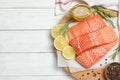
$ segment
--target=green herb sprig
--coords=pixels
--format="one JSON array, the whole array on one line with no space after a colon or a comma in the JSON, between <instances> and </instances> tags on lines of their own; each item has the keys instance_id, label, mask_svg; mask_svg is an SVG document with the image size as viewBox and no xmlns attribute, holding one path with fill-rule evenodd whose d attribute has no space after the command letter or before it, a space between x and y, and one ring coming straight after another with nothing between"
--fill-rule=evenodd
<instances>
[{"instance_id":1,"label":"green herb sprig","mask_svg":"<svg viewBox=\"0 0 120 80\"><path fill-rule=\"evenodd\" d=\"M114 28L115 28L114 22L108 18L111 18L116 17L114 14L109 11L106 11L104 7L100 6L94 6L92 7L95 11L96 12L110 25ZM119 53L120 51L120 44L114 51L112 55L110 56L112 59L113 61Z\"/></svg>"},{"instance_id":2,"label":"green herb sprig","mask_svg":"<svg viewBox=\"0 0 120 80\"><path fill-rule=\"evenodd\" d=\"M107 23L108 21L108 25L109 23L114 29L115 27L115 26L112 20L108 19L111 18L116 17L114 14L109 11L105 11L105 8L101 6L93 6L92 8L103 18Z\"/></svg>"},{"instance_id":3,"label":"green herb sprig","mask_svg":"<svg viewBox=\"0 0 120 80\"><path fill-rule=\"evenodd\" d=\"M72 21L72 19L70 19L60 28L59 33L65 37L67 34L69 27L69 25Z\"/></svg>"},{"instance_id":4,"label":"green herb sprig","mask_svg":"<svg viewBox=\"0 0 120 80\"><path fill-rule=\"evenodd\" d=\"M114 51L114 52L111 56L112 60L115 60L116 56L119 54L120 50L120 44Z\"/></svg>"}]
</instances>

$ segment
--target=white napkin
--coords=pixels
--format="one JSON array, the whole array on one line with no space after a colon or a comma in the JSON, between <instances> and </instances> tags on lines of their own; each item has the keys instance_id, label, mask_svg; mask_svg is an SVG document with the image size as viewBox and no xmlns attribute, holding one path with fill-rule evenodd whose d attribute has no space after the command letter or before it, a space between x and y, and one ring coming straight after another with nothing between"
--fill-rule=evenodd
<instances>
[{"instance_id":1,"label":"white napkin","mask_svg":"<svg viewBox=\"0 0 120 80\"><path fill-rule=\"evenodd\" d=\"M60 15L65 13L72 7L76 4L81 3L86 3L90 6L99 5L101 5L107 8L111 9L118 10L118 0L55 0L55 15Z\"/></svg>"}]
</instances>

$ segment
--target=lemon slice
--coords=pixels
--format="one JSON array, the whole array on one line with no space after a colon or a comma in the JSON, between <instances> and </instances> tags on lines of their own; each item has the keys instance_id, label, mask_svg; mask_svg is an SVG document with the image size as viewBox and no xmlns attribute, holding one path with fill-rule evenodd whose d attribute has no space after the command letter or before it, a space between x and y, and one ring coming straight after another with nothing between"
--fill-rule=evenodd
<instances>
[{"instance_id":1,"label":"lemon slice","mask_svg":"<svg viewBox=\"0 0 120 80\"><path fill-rule=\"evenodd\" d=\"M68 44L69 46L68 40L67 42L66 38L61 35L57 37L56 37L54 41L54 47L58 50L62 51Z\"/></svg>"},{"instance_id":2,"label":"lemon slice","mask_svg":"<svg viewBox=\"0 0 120 80\"><path fill-rule=\"evenodd\" d=\"M75 52L74 48L70 46L67 46L63 49L62 54L65 59L73 59L75 56Z\"/></svg>"},{"instance_id":3,"label":"lemon slice","mask_svg":"<svg viewBox=\"0 0 120 80\"><path fill-rule=\"evenodd\" d=\"M61 34L59 32L60 28L64 25L62 24L58 24L56 25L52 28L51 33L52 37L55 38L59 35Z\"/></svg>"},{"instance_id":4,"label":"lemon slice","mask_svg":"<svg viewBox=\"0 0 120 80\"><path fill-rule=\"evenodd\" d=\"M73 18L78 21L81 21L82 20L91 14L91 10L89 6L84 4L79 4L75 5L72 9L71 7L70 12L71 13Z\"/></svg>"}]
</instances>

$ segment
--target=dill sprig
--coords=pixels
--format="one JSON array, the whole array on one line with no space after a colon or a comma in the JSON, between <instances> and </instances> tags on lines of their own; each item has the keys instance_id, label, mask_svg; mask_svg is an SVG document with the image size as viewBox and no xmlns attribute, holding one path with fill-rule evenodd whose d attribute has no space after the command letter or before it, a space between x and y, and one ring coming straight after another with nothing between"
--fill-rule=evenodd
<instances>
[{"instance_id":1,"label":"dill sprig","mask_svg":"<svg viewBox=\"0 0 120 80\"><path fill-rule=\"evenodd\" d=\"M71 24L72 19L70 19L60 28L59 33L65 37L67 34L69 27L70 22Z\"/></svg>"},{"instance_id":2,"label":"dill sprig","mask_svg":"<svg viewBox=\"0 0 120 80\"><path fill-rule=\"evenodd\" d=\"M109 11L105 11L105 8L101 6L93 6L92 8L103 18L107 23L108 21L108 24L112 26L114 29L115 27L115 26L112 20L108 19L111 18L116 17L114 14Z\"/></svg>"}]
</instances>

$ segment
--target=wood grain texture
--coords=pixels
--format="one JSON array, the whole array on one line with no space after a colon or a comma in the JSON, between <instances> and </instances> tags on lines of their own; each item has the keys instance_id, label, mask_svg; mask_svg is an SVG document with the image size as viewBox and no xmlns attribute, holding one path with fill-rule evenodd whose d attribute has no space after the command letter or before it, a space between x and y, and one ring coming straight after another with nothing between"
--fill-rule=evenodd
<instances>
[{"instance_id":1,"label":"wood grain texture","mask_svg":"<svg viewBox=\"0 0 120 80\"><path fill-rule=\"evenodd\" d=\"M50 29L58 22L61 17L62 16L54 16L54 5L55 1L53 0L0 0L0 80L49 80L73 80L68 74L67 75L63 69L64 68L58 68L56 64L56 58L54 55L53 51L53 47L52 40L50 34Z\"/></svg>"},{"instance_id":2,"label":"wood grain texture","mask_svg":"<svg viewBox=\"0 0 120 80\"><path fill-rule=\"evenodd\" d=\"M17 76L31 76L29 75L33 76L31 75L35 76L38 75L43 76L41 75L46 76L44 75L55 76L55 75L58 76L67 75L62 68L57 67L56 63L57 65L57 62L55 56L53 53L18 53L20 54L14 53L0 53L0 77L3 76L14 76L12 77Z\"/></svg>"},{"instance_id":3,"label":"wood grain texture","mask_svg":"<svg viewBox=\"0 0 120 80\"><path fill-rule=\"evenodd\" d=\"M73 80L70 76L64 75L66 76L55 76L57 75L51 76L46 76L48 75L44 76L36 75L38 76L0 76L0 80Z\"/></svg>"},{"instance_id":4,"label":"wood grain texture","mask_svg":"<svg viewBox=\"0 0 120 80\"><path fill-rule=\"evenodd\" d=\"M78 80L106 80L104 73L104 69L95 69L91 70L88 70L74 73L73 73L70 75L74 77Z\"/></svg>"},{"instance_id":5,"label":"wood grain texture","mask_svg":"<svg viewBox=\"0 0 120 80\"><path fill-rule=\"evenodd\" d=\"M54 5L54 2L56 1L52 0L0 0L0 8L25 8L23 9L28 8L41 8L39 7L44 8L51 8L52 7L53 9Z\"/></svg>"},{"instance_id":6,"label":"wood grain texture","mask_svg":"<svg viewBox=\"0 0 120 80\"><path fill-rule=\"evenodd\" d=\"M19 30L17 29L22 30L34 30L32 29L36 30L37 28L37 30L44 29L50 29L60 20L61 16L54 16L54 9L0 9L0 30Z\"/></svg>"},{"instance_id":7,"label":"wood grain texture","mask_svg":"<svg viewBox=\"0 0 120 80\"><path fill-rule=\"evenodd\" d=\"M50 34L50 30L41 30L39 31L0 31L0 52L19 52L17 53L22 52L44 52L42 53L49 52L53 52L53 44L52 44L53 42Z\"/></svg>"}]
</instances>

